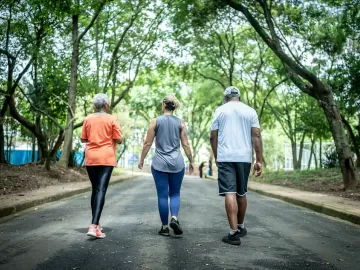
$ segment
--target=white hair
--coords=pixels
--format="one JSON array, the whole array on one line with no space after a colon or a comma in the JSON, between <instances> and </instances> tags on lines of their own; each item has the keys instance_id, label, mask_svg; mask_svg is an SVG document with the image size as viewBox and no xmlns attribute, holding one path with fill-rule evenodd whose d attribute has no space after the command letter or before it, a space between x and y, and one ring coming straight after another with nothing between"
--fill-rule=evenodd
<instances>
[{"instance_id":1,"label":"white hair","mask_svg":"<svg viewBox=\"0 0 360 270\"><path fill-rule=\"evenodd\" d=\"M94 96L93 102L96 110L98 111L102 109L106 104L109 104L109 98L106 94L102 93L99 93Z\"/></svg>"}]
</instances>

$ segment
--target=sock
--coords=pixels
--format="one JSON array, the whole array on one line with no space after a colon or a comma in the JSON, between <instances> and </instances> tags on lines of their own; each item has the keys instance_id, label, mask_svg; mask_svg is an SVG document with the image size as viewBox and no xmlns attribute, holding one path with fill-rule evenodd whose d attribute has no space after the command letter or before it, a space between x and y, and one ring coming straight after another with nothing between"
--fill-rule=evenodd
<instances>
[{"instance_id":1,"label":"sock","mask_svg":"<svg viewBox=\"0 0 360 270\"><path fill-rule=\"evenodd\" d=\"M244 223L242 224L238 224L238 228L244 229L245 227L244 228Z\"/></svg>"},{"instance_id":2,"label":"sock","mask_svg":"<svg viewBox=\"0 0 360 270\"><path fill-rule=\"evenodd\" d=\"M234 234L239 230L232 230L231 227L229 232L231 236L232 235Z\"/></svg>"},{"instance_id":3,"label":"sock","mask_svg":"<svg viewBox=\"0 0 360 270\"><path fill-rule=\"evenodd\" d=\"M175 216L170 217L173 218L176 220L177 220L177 217Z\"/></svg>"},{"instance_id":4,"label":"sock","mask_svg":"<svg viewBox=\"0 0 360 270\"><path fill-rule=\"evenodd\" d=\"M168 225L162 225L162 229L164 229L168 228Z\"/></svg>"}]
</instances>

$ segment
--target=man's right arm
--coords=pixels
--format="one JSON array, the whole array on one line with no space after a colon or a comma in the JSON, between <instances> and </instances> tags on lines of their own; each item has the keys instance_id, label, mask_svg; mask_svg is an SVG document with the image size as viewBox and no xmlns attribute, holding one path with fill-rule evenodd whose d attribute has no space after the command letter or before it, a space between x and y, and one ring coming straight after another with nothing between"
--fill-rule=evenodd
<instances>
[{"instance_id":1,"label":"man's right arm","mask_svg":"<svg viewBox=\"0 0 360 270\"><path fill-rule=\"evenodd\" d=\"M212 123L210 137L210 143L214 156L214 158L217 166L217 161L218 143L218 131L219 127L218 118L218 110L216 110L214 114L214 119Z\"/></svg>"},{"instance_id":2,"label":"man's right arm","mask_svg":"<svg viewBox=\"0 0 360 270\"><path fill-rule=\"evenodd\" d=\"M251 127L251 132L254 148L256 155L256 161L254 167L254 172L256 177L260 176L262 172L262 162L263 164L262 155L263 157L262 148L262 142L260 128Z\"/></svg>"},{"instance_id":3,"label":"man's right arm","mask_svg":"<svg viewBox=\"0 0 360 270\"><path fill-rule=\"evenodd\" d=\"M210 142L211 146L214 156L215 161L217 161L217 157L218 135L218 130L212 130L210 136Z\"/></svg>"}]
</instances>

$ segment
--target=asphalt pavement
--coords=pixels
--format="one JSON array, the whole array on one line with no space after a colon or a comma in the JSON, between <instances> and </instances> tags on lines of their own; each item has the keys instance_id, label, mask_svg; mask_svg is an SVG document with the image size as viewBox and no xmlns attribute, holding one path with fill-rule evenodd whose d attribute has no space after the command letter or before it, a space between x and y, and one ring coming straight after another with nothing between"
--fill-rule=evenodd
<instances>
[{"instance_id":1,"label":"asphalt pavement","mask_svg":"<svg viewBox=\"0 0 360 270\"><path fill-rule=\"evenodd\" d=\"M248 210L246 221L248 235L242 238L242 246L232 246L221 242L221 238L228 233L228 226L222 197L217 196L217 182L188 177L184 181L182 192L182 201L179 219L184 231L183 237L168 237L158 236L157 232L161 225L157 210L157 201L155 187L151 177L142 177L111 186L108 192L101 222L107 235L105 239L94 240L86 236L87 229L90 222L90 193L45 205L32 212L23 213L13 219L0 220L0 269L153 269L343 269L360 269L360 226L335 219L274 199L253 193L248 193Z\"/></svg>"}]
</instances>

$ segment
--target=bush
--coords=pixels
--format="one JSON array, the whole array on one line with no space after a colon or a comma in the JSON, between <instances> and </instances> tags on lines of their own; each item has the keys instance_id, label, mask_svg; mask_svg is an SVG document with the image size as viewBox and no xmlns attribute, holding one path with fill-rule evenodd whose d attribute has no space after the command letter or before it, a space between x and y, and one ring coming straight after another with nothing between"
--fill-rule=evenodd
<instances>
[{"instance_id":1,"label":"bush","mask_svg":"<svg viewBox=\"0 0 360 270\"><path fill-rule=\"evenodd\" d=\"M330 148L324 153L325 157L326 158L322 160L323 166L325 168L332 168L339 167L339 163L338 156L336 152L335 148Z\"/></svg>"}]
</instances>

